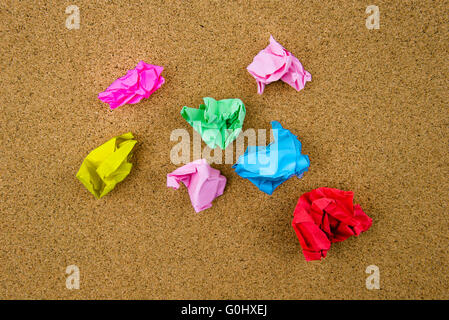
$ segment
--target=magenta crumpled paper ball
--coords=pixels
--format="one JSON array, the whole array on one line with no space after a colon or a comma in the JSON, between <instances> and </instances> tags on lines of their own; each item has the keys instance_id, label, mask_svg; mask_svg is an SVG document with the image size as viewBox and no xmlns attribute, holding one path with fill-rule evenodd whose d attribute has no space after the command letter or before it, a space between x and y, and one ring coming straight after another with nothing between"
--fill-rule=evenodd
<instances>
[{"instance_id":1,"label":"magenta crumpled paper ball","mask_svg":"<svg viewBox=\"0 0 449 320\"><path fill-rule=\"evenodd\" d=\"M110 109L114 109L125 104L136 104L144 98L148 98L151 94L161 87L165 80L161 75L164 67L148 64L141 60L134 69L128 71L126 75L116 80L103 92L99 93L98 98L102 101L109 104Z\"/></svg>"},{"instance_id":2,"label":"magenta crumpled paper ball","mask_svg":"<svg viewBox=\"0 0 449 320\"><path fill-rule=\"evenodd\" d=\"M262 95L266 84L279 80L279 79L287 83L298 91L304 88L306 82L311 81L311 74L303 68L301 62L281 45L270 35L270 44L264 49L259 52L254 58L252 63L247 68L248 72L256 79L258 86L258 93Z\"/></svg>"}]
</instances>

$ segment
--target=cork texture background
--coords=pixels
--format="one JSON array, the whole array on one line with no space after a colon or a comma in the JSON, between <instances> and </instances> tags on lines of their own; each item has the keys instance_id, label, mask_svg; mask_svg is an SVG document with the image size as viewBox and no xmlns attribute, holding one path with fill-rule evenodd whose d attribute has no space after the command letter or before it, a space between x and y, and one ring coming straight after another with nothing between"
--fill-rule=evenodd
<instances>
[{"instance_id":1,"label":"cork texture background","mask_svg":"<svg viewBox=\"0 0 449 320\"><path fill-rule=\"evenodd\" d=\"M126 1L0 1L1 54L0 102L1 132L0 187L1 199L0 228L0 299L445 299L449 299L448 206L449 175L448 132L448 57L448 1ZM179 114L182 106L198 107L204 96L242 99L247 109L244 129L269 129L271 120L278 120L302 140L303 152L311 158L311 167L302 180L291 178L269 196L235 174L230 165L214 164L229 179L224 194L215 200L211 209L195 214L184 185L177 191L166 188L166 174L178 167L170 162L170 149L177 143L169 140L171 131L178 128L192 130ZM324 186L355 191L355 200L374 221L372 228L358 237L332 245L326 260L306 263L291 223L293 211L300 194ZM111 138L130 130L139 141L133 156L134 167L129 176L105 197L97 201L74 176L88 153ZM245 68L268 43L270 33L302 62L313 78L300 93L281 81L267 86L263 95L257 95L256 83ZM164 66L165 85L152 96L138 104L124 106L112 112L96 96L140 61ZM80 268L81 280L79 291L66 289L66 266L74 264ZM380 290L365 289L366 267L374 264L380 268ZM80 7L80 30L67 30L65 8L72 4ZM380 6L380 30L368 30L365 25L367 5Z\"/></svg>"}]
</instances>

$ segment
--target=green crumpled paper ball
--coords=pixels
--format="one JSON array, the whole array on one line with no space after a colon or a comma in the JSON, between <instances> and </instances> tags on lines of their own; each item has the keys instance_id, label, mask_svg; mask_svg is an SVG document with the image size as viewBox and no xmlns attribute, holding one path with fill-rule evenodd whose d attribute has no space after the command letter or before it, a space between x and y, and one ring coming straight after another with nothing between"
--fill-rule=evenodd
<instances>
[{"instance_id":1,"label":"green crumpled paper ball","mask_svg":"<svg viewBox=\"0 0 449 320\"><path fill-rule=\"evenodd\" d=\"M204 104L201 104L198 109L184 106L181 111L182 116L201 136L204 142L213 150L218 145L221 149L225 149L233 140L235 140L241 131L246 113L245 107L243 103L240 99L226 99L218 101L209 97L204 97Z\"/></svg>"},{"instance_id":2,"label":"green crumpled paper ball","mask_svg":"<svg viewBox=\"0 0 449 320\"><path fill-rule=\"evenodd\" d=\"M84 160L76 176L91 193L97 198L101 198L112 190L116 184L124 180L131 170L132 166L129 160L132 155L131 151L137 142L131 132L113 138L90 152Z\"/></svg>"}]
</instances>

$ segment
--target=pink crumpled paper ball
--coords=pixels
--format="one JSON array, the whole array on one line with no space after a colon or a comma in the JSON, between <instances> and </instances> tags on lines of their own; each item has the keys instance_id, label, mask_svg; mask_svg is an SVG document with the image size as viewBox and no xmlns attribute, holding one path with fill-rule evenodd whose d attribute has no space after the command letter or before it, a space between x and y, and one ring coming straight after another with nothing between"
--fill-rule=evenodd
<instances>
[{"instance_id":1,"label":"pink crumpled paper ball","mask_svg":"<svg viewBox=\"0 0 449 320\"><path fill-rule=\"evenodd\" d=\"M280 79L299 91L304 88L306 82L311 81L311 74L303 68L301 62L281 45L270 35L270 44L264 49L259 52L254 58L252 63L247 68L250 74L256 79L258 86L258 93L262 95L266 84L276 81Z\"/></svg>"},{"instance_id":2,"label":"pink crumpled paper ball","mask_svg":"<svg viewBox=\"0 0 449 320\"><path fill-rule=\"evenodd\" d=\"M167 186L176 189L180 188L180 182L183 182L186 187L187 187L191 202L194 208L197 213L203 210L210 208L214 199L219 196L222 195L226 184L226 178L221 174L219 170L212 168L205 159L200 159L189 163L177 169L171 173L167 174Z\"/></svg>"},{"instance_id":3,"label":"pink crumpled paper ball","mask_svg":"<svg viewBox=\"0 0 449 320\"><path fill-rule=\"evenodd\" d=\"M134 69L128 71L126 75L116 80L103 92L99 93L98 98L102 101L109 104L110 109L114 109L125 104L136 104L144 98L148 98L151 94L161 87L165 80L161 75L164 67L148 64L141 60Z\"/></svg>"}]
</instances>

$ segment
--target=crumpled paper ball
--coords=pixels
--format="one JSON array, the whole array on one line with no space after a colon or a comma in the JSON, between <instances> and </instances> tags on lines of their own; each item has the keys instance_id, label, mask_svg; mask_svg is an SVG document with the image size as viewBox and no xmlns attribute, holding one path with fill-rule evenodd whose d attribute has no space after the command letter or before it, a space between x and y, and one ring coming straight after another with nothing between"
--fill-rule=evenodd
<instances>
[{"instance_id":1,"label":"crumpled paper ball","mask_svg":"<svg viewBox=\"0 0 449 320\"><path fill-rule=\"evenodd\" d=\"M307 261L316 260L326 257L327 251L330 249L331 243L343 241L351 236L357 236L361 233L368 230L372 224L372 219L365 214L360 205L357 204L353 205L353 199L354 193L351 191L344 191L337 189L323 187L311 191L302 195L299 199L295 209L292 224L303 250L303 253Z\"/></svg>"},{"instance_id":2,"label":"crumpled paper ball","mask_svg":"<svg viewBox=\"0 0 449 320\"><path fill-rule=\"evenodd\" d=\"M212 168L205 159L200 159L189 163L177 169L171 173L167 174L167 187L178 189L181 181L187 187L191 202L194 208L197 213L203 210L210 208L214 199L219 196L222 195L226 184L226 178L221 174L219 170Z\"/></svg>"},{"instance_id":3,"label":"crumpled paper ball","mask_svg":"<svg viewBox=\"0 0 449 320\"><path fill-rule=\"evenodd\" d=\"M134 69L128 71L126 75L116 80L103 92L99 93L98 98L102 101L109 104L111 110L126 104L134 104L140 102L142 99L147 98L154 92L161 87L165 80L161 75L164 67L148 64L141 60Z\"/></svg>"},{"instance_id":4,"label":"crumpled paper ball","mask_svg":"<svg viewBox=\"0 0 449 320\"><path fill-rule=\"evenodd\" d=\"M241 131L246 113L245 107L243 103L240 99L226 99L218 101L209 97L203 98L204 104L201 104L198 109L184 106L181 111L182 116L201 136L203 141L213 150L217 145L224 150L233 140L235 140Z\"/></svg>"},{"instance_id":5,"label":"crumpled paper ball","mask_svg":"<svg viewBox=\"0 0 449 320\"><path fill-rule=\"evenodd\" d=\"M258 87L258 93L262 95L266 84L276 81L280 79L299 91L304 88L306 82L311 81L311 74L303 68L301 62L281 45L270 35L270 44L264 49L259 52L254 58L252 63L247 68L250 74L256 79Z\"/></svg>"},{"instance_id":6,"label":"crumpled paper ball","mask_svg":"<svg viewBox=\"0 0 449 320\"><path fill-rule=\"evenodd\" d=\"M267 146L249 146L243 155L241 155L233 166L235 172L243 178L248 179L262 191L270 195L278 186L295 175L299 178L303 177L304 172L308 170L310 163L309 157L301 153L302 147L301 143L295 135L291 133L288 129L284 129L278 121L271 121L275 141Z\"/></svg>"},{"instance_id":7,"label":"crumpled paper ball","mask_svg":"<svg viewBox=\"0 0 449 320\"><path fill-rule=\"evenodd\" d=\"M101 198L112 190L116 184L125 179L132 169L132 165L129 161L132 155L132 150L137 142L131 132L130 132L111 139L97 148L90 152L84 160L76 176L91 193L97 198Z\"/></svg>"}]
</instances>

